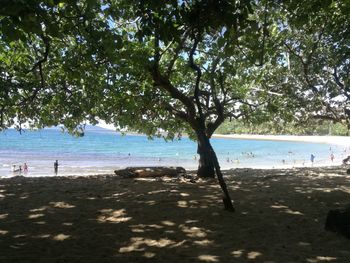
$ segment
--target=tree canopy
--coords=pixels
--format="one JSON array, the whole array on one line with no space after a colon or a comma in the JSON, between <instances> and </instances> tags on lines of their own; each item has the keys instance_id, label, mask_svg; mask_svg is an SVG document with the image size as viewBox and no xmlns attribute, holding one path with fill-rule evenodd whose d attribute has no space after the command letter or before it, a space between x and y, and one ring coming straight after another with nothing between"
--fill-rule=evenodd
<instances>
[{"instance_id":1,"label":"tree canopy","mask_svg":"<svg viewBox=\"0 0 350 263\"><path fill-rule=\"evenodd\" d=\"M228 195L210 139L217 128L227 119L241 119L259 122L274 120L280 122L301 121L311 117L333 118L338 121L348 121L349 79L349 21L348 17L349 5L346 1L328 1L315 0L304 2L297 1L207 0L169 1L127 0L58 0L30 1L13 0L4 2L0 9L0 86L0 128L29 123L33 128L63 124L71 132L78 130L85 121L95 124L102 120L113 124L118 128L130 128L149 135L161 134L171 139L185 132L198 141L199 166L198 175L203 176L213 176L216 172L227 199Z\"/></svg>"}]
</instances>

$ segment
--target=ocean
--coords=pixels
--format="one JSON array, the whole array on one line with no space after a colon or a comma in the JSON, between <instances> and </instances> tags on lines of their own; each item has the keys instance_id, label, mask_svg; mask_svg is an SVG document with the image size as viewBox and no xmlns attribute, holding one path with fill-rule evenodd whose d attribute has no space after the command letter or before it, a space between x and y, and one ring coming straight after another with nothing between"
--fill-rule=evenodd
<instances>
[{"instance_id":1,"label":"ocean","mask_svg":"<svg viewBox=\"0 0 350 263\"><path fill-rule=\"evenodd\" d=\"M196 143L187 138L168 142L159 137L149 140L146 136L138 135L122 135L113 131L100 128L91 128L86 130L84 137L75 137L63 132L59 129L46 129L35 131L25 130L21 133L11 128L0 133L0 176L5 177L19 174L11 172L14 164L17 168L26 163L29 169L25 176L54 176L54 162L58 159L58 175L112 174L115 169L131 166L181 166L190 170L195 170L198 165L198 157L196 153ZM250 167L255 168L278 168L300 166L311 166L310 157L311 153L316 156L314 164L318 166L336 164L340 164L344 149L340 146L317 143L270 141L260 140L244 140L220 138L213 138L211 142L218 156L222 169ZM336 156L333 164L330 160L331 151Z\"/></svg>"}]
</instances>

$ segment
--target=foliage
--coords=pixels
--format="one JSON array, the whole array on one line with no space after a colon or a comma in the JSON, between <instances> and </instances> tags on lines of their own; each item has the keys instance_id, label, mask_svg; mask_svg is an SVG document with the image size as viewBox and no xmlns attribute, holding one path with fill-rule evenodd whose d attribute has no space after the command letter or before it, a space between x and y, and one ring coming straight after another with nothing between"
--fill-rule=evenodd
<instances>
[{"instance_id":1,"label":"foliage","mask_svg":"<svg viewBox=\"0 0 350 263\"><path fill-rule=\"evenodd\" d=\"M341 136L348 135L348 130L346 125L341 123L324 120L310 119L306 125L301 125L300 123L290 122L286 123L266 122L260 124L252 123L245 122L241 120L235 120L231 122L227 121L222 124L217 130L217 134L252 134L287 135L334 135Z\"/></svg>"},{"instance_id":2,"label":"foliage","mask_svg":"<svg viewBox=\"0 0 350 263\"><path fill-rule=\"evenodd\" d=\"M281 88L280 92L287 95L292 94L291 98L301 106L298 113L305 123L315 118L336 122L345 123L350 128L349 124L350 118L350 80L349 76L350 64L349 56L350 52L350 33L349 29L350 21L349 17L350 5L349 1L323 1L313 0L308 2L288 1L282 1L283 9L281 9L281 15L283 27L280 35L283 48L287 58L285 68L284 75L287 81L285 86L289 88L293 92L286 94Z\"/></svg>"},{"instance_id":3,"label":"foliage","mask_svg":"<svg viewBox=\"0 0 350 263\"><path fill-rule=\"evenodd\" d=\"M240 119L260 126L263 131L269 130L273 122L276 132L283 132L289 123L311 123L310 119L316 117L341 122L349 122L349 23L348 12L350 8L347 1L316 1L222 0L161 1L141 0L35 0L31 1L13 0L4 2L0 9L0 127L5 128L16 124L19 129L23 123L29 123L33 128L63 124L71 132L79 131L86 121L95 124L103 120L121 129L132 129L152 136L167 133L165 137L171 139L185 132L198 141L198 151L201 156L200 165L206 163L213 169L213 154L209 139L218 127L226 120Z\"/></svg>"},{"instance_id":4,"label":"foliage","mask_svg":"<svg viewBox=\"0 0 350 263\"><path fill-rule=\"evenodd\" d=\"M257 95L251 91L264 69L257 67L270 51L265 34L267 26L257 19L266 13L266 7L257 5L251 1L195 1L160 3L152 1L32 1L25 4L19 1L9 1L0 9L2 38L0 43L1 53L1 93L1 127L29 122L34 126L40 127L62 123L71 130L86 120L96 124L100 118L119 127L130 127L148 134L154 134L161 129L169 132L169 136L173 137L175 131L186 131L192 133L198 118L202 118L209 136L225 118L254 113L253 103L247 102Z\"/></svg>"}]
</instances>

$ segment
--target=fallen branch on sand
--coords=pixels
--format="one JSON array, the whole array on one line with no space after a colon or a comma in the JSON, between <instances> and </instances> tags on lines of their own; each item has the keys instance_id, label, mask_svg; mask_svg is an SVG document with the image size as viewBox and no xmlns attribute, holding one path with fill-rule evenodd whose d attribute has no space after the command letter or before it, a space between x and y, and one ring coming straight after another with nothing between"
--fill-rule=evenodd
<instances>
[{"instance_id":1,"label":"fallen branch on sand","mask_svg":"<svg viewBox=\"0 0 350 263\"><path fill-rule=\"evenodd\" d=\"M114 171L116 175L120 176L124 178L143 177L160 177L164 176L175 177L186 174L186 170L182 167L127 167L127 168Z\"/></svg>"}]
</instances>

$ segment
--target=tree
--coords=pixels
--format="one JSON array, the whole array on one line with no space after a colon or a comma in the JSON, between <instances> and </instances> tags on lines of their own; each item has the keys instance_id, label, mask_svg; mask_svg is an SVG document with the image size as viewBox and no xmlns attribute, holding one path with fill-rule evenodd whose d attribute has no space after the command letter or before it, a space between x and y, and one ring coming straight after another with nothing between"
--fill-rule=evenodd
<instances>
[{"instance_id":1,"label":"tree","mask_svg":"<svg viewBox=\"0 0 350 263\"><path fill-rule=\"evenodd\" d=\"M281 38L284 48L284 52L288 58L283 75L288 79L288 83L285 83L285 88L289 89L293 95L294 99L300 106L299 113L300 119L304 119L306 123L311 119L316 119L344 123L350 128L350 62L349 58L350 50L350 33L349 28L350 20L348 14L350 10L350 4L346 1L323 1L313 0L306 3L294 1L284 1L281 14L283 26L281 34Z\"/></svg>"},{"instance_id":2,"label":"tree","mask_svg":"<svg viewBox=\"0 0 350 263\"><path fill-rule=\"evenodd\" d=\"M150 135L165 131L170 139L185 132L197 140L199 159L198 175L202 177L212 177L216 174L224 194L225 209L234 210L214 149L210 142L211 136L225 119L259 116L264 112L271 111L269 93L259 88L264 72L274 65L269 59L274 55L273 34L269 36L269 29L274 26L268 12L272 8L269 1L213 1L176 1L117 0L101 1L93 0L67 1L49 0L26 3L18 0L5 2L0 10L2 39L0 45L1 55L1 105L1 127L28 122L37 128L62 123L73 133L77 126L87 120L94 124L101 120L114 124L120 128L132 128Z\"/></svg>"}]
</instances>

